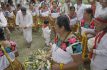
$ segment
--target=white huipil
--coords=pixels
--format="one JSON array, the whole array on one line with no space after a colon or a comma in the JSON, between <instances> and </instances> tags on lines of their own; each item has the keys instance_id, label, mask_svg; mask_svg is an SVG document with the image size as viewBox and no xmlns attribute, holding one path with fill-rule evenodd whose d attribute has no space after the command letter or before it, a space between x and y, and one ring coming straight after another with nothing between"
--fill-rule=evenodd
<instances>
[{"instance_id":1,"label":"white huipil","mask_svg":"<svg viewBox=\"0 0 107 70\"><path fill-rule=\"evenodd\" d=\"M106 70L107 68L107 32L102 38L98 44L97 42L97 48L93 50L93 53L95 54L95 58L94 56L91 61L91 65L89 66L91 66L91 70Z\"/></svg>"},{"instance_id":2,"label":"white huipil","mask_svg":"<svg viewBox=\"0 0 107 70\"><path fill-rule=\"evenodd\" d=\"M7 25L7 21L5 17L1 11L0 14L0 27L6 27Z\"/></svg>"},{"instance_id":3,"label":"white huipil","mask_svg":"<svg viewBox=\"0 0 107 70\"><path fill-rule=\"evenodd\" d=\"M24 17L21 11L18 11L17 15L16 16L16 25L20 25L18 26L21 27L23 31L24 38L27 42L28 43L32 42L32 27L33 21L31 13L28 12L28 10L25 16ZM27 27L25 30L24 27Z\"/></svg>"}]
</instances>

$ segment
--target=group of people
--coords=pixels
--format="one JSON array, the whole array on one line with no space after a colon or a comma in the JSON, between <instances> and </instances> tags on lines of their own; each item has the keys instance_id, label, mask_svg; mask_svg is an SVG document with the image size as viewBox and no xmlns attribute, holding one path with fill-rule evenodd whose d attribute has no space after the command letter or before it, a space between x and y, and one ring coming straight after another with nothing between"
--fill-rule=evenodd
<instances>
[{"instance_id":1,"label":"group of people","mask_svg":"<svg viewBox=\"0 0 107 70\"><path fill-rule=\"evenodd\" d=\"M83 33L84 35L84 32L87 37L87 44L93 37L94 43L91 48L87 49L87 55L89 55L90 62L91 60L90 66L90 70L106 70L107 68L107 46L106 48L107 38L107 0L88 0L89 3L88 4L84 4L82 0L76 0L76 3L74 4L73 5L72 0L60 0L62 1L56 0L31 0L27 0L28 3L22 5L22 3L15 5L14 6L14 2L11 1L10 3L1 2L0 13L0 37L1 45L2 45L7 49L6 51L8 54L9 52L12 59L13 59L16 57L12 55L16 53L12 53L11 49L15 50L16 46L17 45L13 42L10 42L10 32L8 28L8 20L13 19L14 15L15 17L15 27L18 27L23 33L23 34L25 41L27 47L30 48L32 43L32 26L36 24L36 25L40 23L36 22L36 23L33 22L38 21L37 18L38 18L44 22L42 22L42 26L41 28L43 32L43 36L45 40L46 45L50 47L51 49L52 66L52 70L80 70L84 69L83 61L84 62L86 61L82 59L83 47L84 47L82 42L81 44L81 40L79 37L83 38L82 37ZM7 64L3 66L1 63L3 63L3 59L7 60L2 51L1 46L0 48L0 69L3 70L9 65L9 62L7 62ZM55 37L53 42L51 42L51 36L54 32L55 33L54 36ZM36 16L36 19L33 20L33 17ZM76 31L74 28L76 25ZM54 23L50 22L53 21L54 21ZM89 68L85 68L88 69L89 69Z\"/></svg>"}]
</instances>

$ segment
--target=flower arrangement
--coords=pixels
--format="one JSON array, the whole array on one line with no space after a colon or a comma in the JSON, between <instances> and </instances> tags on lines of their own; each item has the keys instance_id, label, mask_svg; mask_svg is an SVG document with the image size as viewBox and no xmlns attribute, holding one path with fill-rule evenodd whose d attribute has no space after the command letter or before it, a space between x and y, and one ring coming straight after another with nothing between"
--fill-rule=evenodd
<instances>
[{"instance_id":1,"label":"flower arrangement","mask_svg":"<svg viewBox=\"0 0 107 70\"><path fill-rule=\"evenodd\" d=\"M50 54L46 51L38 49L35 53L34 51L33 54L26 58L24 64L26 70L50 70L51 65L50 67L51 64L50 61L48 57L50 57Z\"/></svg>"}]
</instances>

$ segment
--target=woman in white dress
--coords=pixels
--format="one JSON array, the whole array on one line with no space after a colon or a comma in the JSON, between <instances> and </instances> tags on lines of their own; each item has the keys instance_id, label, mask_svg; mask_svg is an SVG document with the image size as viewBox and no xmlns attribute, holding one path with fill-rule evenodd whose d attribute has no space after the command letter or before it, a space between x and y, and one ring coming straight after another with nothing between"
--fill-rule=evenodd
<instances>
[{"instance_id":1,"label":"woman in white dress","mask_svg":"<svg viewBox=\"0 0 107 70\"><path fill-rule=\"evenodd\" d=\"M70 23L69 18L65 15L62 16L59 16L57 19L55 28L56 28L57 35L54 40L54 43L52 44L50 44L52 48L51 50L52 52L52 59L53 61L52 66L52 70L61 70L59 69L64 70L77 70L81 68L79 68L82 60L81 59L82 48L81 44L76 36L71 32L70 25L69 25Z\"/></svg>"}]
</instances>

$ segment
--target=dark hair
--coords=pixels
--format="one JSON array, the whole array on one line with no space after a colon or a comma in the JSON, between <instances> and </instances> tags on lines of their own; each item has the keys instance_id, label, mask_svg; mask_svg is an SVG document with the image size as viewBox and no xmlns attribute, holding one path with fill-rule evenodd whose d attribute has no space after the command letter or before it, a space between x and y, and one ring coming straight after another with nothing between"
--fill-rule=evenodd
<instances>
[{"instance_id":1,"label":"dark hair","mask_svg":"<svg viewBox=\"0 0 107 70\"><path fill-rule=\"evenodd\" d=\"M1 42L3 40L5 40L4 32L2 28L0 28L0 38Z\"/></svg>"},{"instance_id":2,"label":"dark hair","mask_svg":"<svg viewBox=\"0 0 107 70\"><path fill-rule=\"evenodd\" d=\"M7 2L6 7L10 7L10 3L9 5Z\"/></svg>"},{"instance_id":3,"label":"dark hair","mask_svg":"<svg viewBox=\"0 0 107 70\"><path fill-rule=\"evenodd\" d=\"M57 22L56 22L59 27L65 26L64 27L66 31L71 31L70 27L69 23L70 24L69 18L65 15L60 15L62 16L57 17Z\"/></svg>"},{"instance_id":4,"label":"dark hair","mask_svg":"<svg viewBox=\"0 0 107 70\"><path fill-rule=\"evenodd\" d=\"M94 11L90 8L86 8L85 11L89 14L90 14L92 18L94 17L93 12Z\"/></svg>"},{"instance_id":5,"label":"dark hair","mask_svg":"<svg viewBox=\"0 0 107 70\"><path fill-rule=\"evenodd\" d=\"M8 3L11 5L13 5L13 1L12 0L8 0Z\"/></svg>"},{"instance_id":6,"label":"dark hair","mask_svg":"<svg viewBox=\"0 0 107 70\"><path fill-rule=\"evenodd\" d=\"M70 6L69 9L70 10L74 9L75 11L75 7L74 6Z\"/></svg>"},{"instance_id":7,"label":"dark hair","mask_svg":"<svg viewBox=\"0 0 107 70\"><path fill-rule=\"evenodd\" d=\"M22 5L21 4L17 4L17 8L21 7Z\"/></svg>"},{"instance_id":8,"label":"dark hair","mask_svg":"<svg viewBox=\"0 0 107 70\"><path fill-rule=\"evenodd\" d=\"M26 12L26 8L24 7L21 8L22 13L23 11Z\"/></svg>"},{"instance_id":9,"label":"dark hair","mask_svg":"<svg viewBox=\"0 0 107 70\"><path fill-rule=\"evenodd\" d=\"M49 21L48 20L44 20L44 24L49 24Z\"/></svg>"}]
</instances>

